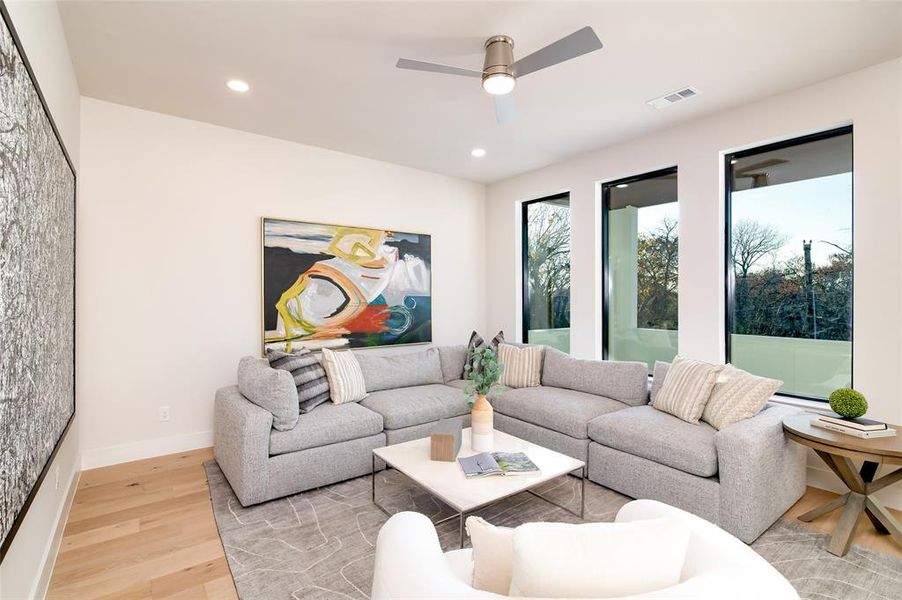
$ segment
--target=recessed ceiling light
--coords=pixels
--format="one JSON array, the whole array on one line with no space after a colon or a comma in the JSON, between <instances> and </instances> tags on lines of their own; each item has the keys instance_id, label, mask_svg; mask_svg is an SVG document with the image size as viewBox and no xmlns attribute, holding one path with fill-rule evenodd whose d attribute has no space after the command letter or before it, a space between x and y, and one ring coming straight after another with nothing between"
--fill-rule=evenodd
<instances>
[{"instance_id":1,"label":"recessed ceiling light","mask_svg":"<svg viewBox=\"0 0 902 600\"><path fill-rule=\"evenodd\" d=\"M487 151L483 148L474 148L471 152L471 156L475 158L481 158L485 156Z\"/></svg>"},{"instance_id":2,"label":"recessed ceiling light","mask_svg":"<svg viewBox=\"0 0 902 600\"><path fill-rule=\"evenodd\" d=\"M616 185L616 188L626 188L630 185L629 184L624 183Z\"/></svg>"},{"instance_id":3,"label":"recessed ceiling light","mask_svg":"<svg viewBox=\"0 0 902 600\"><path fill-rule=\"evenodd\" d=\"M227 82L227 87L231 90L236 92L243 93L249 91L250 87L248 83L242 80L236 79L232 79Z\"/></svg>"}]
</instances>

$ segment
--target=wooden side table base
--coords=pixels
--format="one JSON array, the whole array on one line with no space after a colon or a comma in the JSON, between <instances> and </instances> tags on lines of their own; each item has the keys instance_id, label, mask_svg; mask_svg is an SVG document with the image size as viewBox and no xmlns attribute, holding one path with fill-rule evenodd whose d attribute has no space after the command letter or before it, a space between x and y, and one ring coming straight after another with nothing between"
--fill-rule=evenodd
<instances>
[{"instance_id":1,"label":"wooden side table base","mask_svg":"<svg viewBox=\"0 0 902 600\"><path fill-rule=\"evenodd\" d=\"M798 517L802 522L808 522L844 506L843 512L833 533L828 549L830 553L839 556L844 556L850 548L861 513L865 512L875 528L882 533L889 533L897 544L902 545L902 528L890 512L873 495L877 491L902 479L902 467L874 481L879 463L864 461L860 471L856 470L851 460L847 457L832 454L816 448L816 453L851 491L805 513Z\"/></svg>"}]
</instances>

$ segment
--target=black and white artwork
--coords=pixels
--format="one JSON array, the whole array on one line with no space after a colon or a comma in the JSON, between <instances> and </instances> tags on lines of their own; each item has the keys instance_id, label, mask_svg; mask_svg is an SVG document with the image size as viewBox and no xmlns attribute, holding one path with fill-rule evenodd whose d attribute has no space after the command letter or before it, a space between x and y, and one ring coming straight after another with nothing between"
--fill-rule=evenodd
<instances>
[{"instance_id":1,"label":"black and white artwork","mask_svg":"<svg viewBox=\"0 0 902 600\"><path fill-rule=\"evenodd\" d=\"M74 349L75 223L75 174L11 24L8 14L1 1L2 23L0 30L0 528L3 557L75 413Z\"/></svg>"}]
</instances>

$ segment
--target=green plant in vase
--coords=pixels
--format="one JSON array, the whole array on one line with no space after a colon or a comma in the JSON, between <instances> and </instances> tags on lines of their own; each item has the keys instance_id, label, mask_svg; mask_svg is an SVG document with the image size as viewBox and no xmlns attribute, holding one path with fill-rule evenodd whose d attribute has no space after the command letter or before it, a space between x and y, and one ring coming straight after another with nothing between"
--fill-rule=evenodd
<instances>
[{"instance_id":1,"label":"green plant in vase","mask_svg":"<svg viewBox=\"0 0 902 600\"><path fill-rule=\"evenodd\" d=\"M468 403L471 410L478 397L487 395L493 390L502 386L499 382L503 371L503 365L498 362L496 353L489 348L477 348L469 354L464 369L464 376L467 381L465 392L468 398Z\"/></svg>"},{"instance_id":2,"label":"green plant in vase","mask_svg":"<svg viewBox=\"0 0 902 600\"><path fill-rule=\"evenodd\" d=\"M477 452L487 452L493 450L494 431L493 426L493 410L486 398L487 394L500 386L499 382L503 371L503 365L498 363L496 354L493 350L486 348L477 348L470 355L464 368L465 376L468 381L465 391L468 397L468 404L471 409L471 448Z\"/></svg>"}]
</instances>

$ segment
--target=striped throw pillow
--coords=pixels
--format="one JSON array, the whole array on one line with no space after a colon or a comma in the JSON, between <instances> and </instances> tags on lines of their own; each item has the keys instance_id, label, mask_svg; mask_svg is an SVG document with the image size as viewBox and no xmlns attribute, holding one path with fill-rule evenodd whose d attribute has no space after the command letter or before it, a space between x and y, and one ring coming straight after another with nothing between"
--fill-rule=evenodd
<instances>
[{"instance_id":1,"label":"striped throw pillow","mask_svg":"<svg viewBox=\"0 0 902 600\"><path fill-rule=\"evenodd\" d=\"M338 404L349 402L356 402L363 399L367 396L363 374L357 359L351 351L336 352L324 348L322 352L323 364L329 383L332 402Z\"/></svg>"},{"instance_id":2,"label":"striped throw pillow","mask_svg":"<svg viewBox=\"0 0 902 600\"><path fill-rule=\"evenodd\" d=\"M267 349L267 358L272 368L289 371L292 375L298 393L299 409L300 413L307 413L317 406L329 400L330 396L328 379L324 369L318 358L307 347L294 352L286 352L274 349Z\"/></svg>"},{"instance_id":3,"label":"striped throw pillow","mask_svg":"<svg viewBox=\"0 0 902 600\"><path fill-rule=\"evenodd\" d=\"M671 364L664 379L663 384L652 403L654 408L673 415L690 423L697 424L701 417L713 390L719 374L724 369L724 365L715 365L699 361L687 359L677 356Z\"/></svg>"},{"instance_id":4,"label":"striped throw pillow","mask_svg":"<svg viewBox=\"0 0 902 600\"><path fill-rule=\"evenodd\" d=\"M535 387L540 385L541 377L541 365L543 354L543 346L533 346L517 347L509 344L501 343L498 346L498 360L503 366L500 383L505 386L515 388Z\"/></svg>"},{"instance_id":5,"label":"striped throw pillow","mask_svg":"<svg viewBox=\"0 0 902 600\"><path fill-rule=\"evenodd\" d=\"M767 402L783 383L782 381L756 376L727 364L717 382L702 415L703 420L719 430L737 422L750 418L758 414Z\"/></svg>"}]
</instances>

